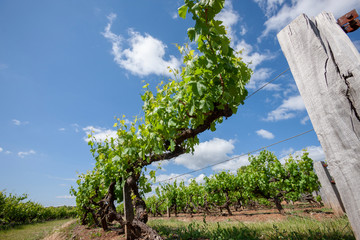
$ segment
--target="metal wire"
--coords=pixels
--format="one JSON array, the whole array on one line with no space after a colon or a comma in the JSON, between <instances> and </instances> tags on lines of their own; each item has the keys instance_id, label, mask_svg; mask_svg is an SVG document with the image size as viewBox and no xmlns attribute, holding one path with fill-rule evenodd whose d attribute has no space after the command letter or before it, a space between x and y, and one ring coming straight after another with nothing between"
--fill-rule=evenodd
<instances>
[{"instance_id":1,"label":"metal wire","mask_svg":"<svg viewBox=\"0 0 360 240\"><path fill-rule=\"evenodd\" d=\"M289 68L288 68L282 72L271 80L266 83L258 89L246 97L245 100L246 100L261 90L271 83L277 79L282 75L291 69Z\"/></svg>"}]
</instances>

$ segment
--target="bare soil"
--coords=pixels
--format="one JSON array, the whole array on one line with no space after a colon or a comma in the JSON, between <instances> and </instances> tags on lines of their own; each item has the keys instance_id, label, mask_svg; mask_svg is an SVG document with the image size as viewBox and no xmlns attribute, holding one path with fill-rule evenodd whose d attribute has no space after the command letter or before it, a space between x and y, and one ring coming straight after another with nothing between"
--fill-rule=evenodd
<instances>
[{"instance_id":1,"label":"bare soil","mask_svg":"<svg viewBox=\"0 0 360 240\"><path fill-rule=\"evenodd\" d=\"M246 223L258 222L279 221L287 220L288 216L294 215L306 218L310 218L318 220L323 220L329 218L335 218L333 212L327 212L321 211L321 208L317 207L308 207L302 208L286 209L284 215L280 214L277 209L266 209L252 210L232 211L233 215L231 216L224 212L220 216L220 213L214 213L205 217L206 221L209 222L235 221ZM201 221L205 218L203 214L194 214L192 219L189 214L178 214L178 217L175 218L174 214L172 214L171 217L184 222L190 222L196 220ZM150 217L150 219L170 219L164 216L162 217Z\"/></svg>"},{"instance_id":2,"label":"bare soil","mask_svg":"<svg viewBox=\"0 0 360 240\"><path fill-rule=\"evenodd\" d=\"M119 231L118 229L114 229L105 232L102 228L90 228L86 226L80 225L79 225L75 227L73 231L73 235L72 239L77 240L126 240L125 236L123 232L124 231Z\"/></svg>"},{"instance_id":3,"label":"bare soil","mask_svg":"<svg viewBox=\"0 0 360 240\"><path fill-rule=\"evenodd\" d=\"M72 220L68 222L67 222L54 230L52 234L44 238L43 240L66 240L66 236L64 232L61 232L61 230L68 227L72 224L76 222L76 220Z\"/></svg>"}]
</instances>

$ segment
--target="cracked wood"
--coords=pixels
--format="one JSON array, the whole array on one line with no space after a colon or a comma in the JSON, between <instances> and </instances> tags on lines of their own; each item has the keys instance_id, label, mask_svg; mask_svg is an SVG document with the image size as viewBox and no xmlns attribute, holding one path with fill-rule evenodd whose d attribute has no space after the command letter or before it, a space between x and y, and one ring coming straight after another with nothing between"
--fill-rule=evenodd
<instances>
[{"instance_id":1,"label":"cracked wood","mask_svg":"<svg viewBox=\"0 0 360 240\"><path fill-rule=\"evenodd\" d=\"M360 240L360 117L360 54L348 37L338 25L332 14L328 13L322 13L312 20L305 15L301 15L281 31L278 36L281 47L287 60L306 107L315 131L324 150L331 174L334 178L346 211L356 238Z\"/></svg>"}]
</instances>

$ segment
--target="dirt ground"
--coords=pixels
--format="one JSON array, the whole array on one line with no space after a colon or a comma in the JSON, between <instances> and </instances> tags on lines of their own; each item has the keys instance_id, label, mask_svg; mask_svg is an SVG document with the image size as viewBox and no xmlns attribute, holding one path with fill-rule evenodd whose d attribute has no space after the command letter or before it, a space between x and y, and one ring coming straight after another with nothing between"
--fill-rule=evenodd
<instances>
[{"instance_id":1,"label":"dirt ground","mask_svg":"<svg viewBox=\"0 0 360 240\"><path fill-rule=\"evenodd\" d=\"M221 215L217 213L210 216L206 216L206 222L237 221L245 223L258 222L276 222L286 220L288 216L295 215L307 218L312 218L318 220L322 220L336 217L331 211L325 211L317 207L303 206L294 206L294 209L286 209L286 214L282 215L275 209L241 210L243 211L233 212L233 216L229 216L224 213ZM86 226L77 225L73 230L71 239L78 240L125 240L123 232L118 229L114 229L111 231L105 232L100 228L89 228ZM203 221L204 216L201 214L194 215L194 217L190 218L189 214L178 214L178 218L173 215L170 217L180 221L189 222L196 220L199 221ZM151 217L148 219L160 219L167 220L170 218L164 217ZM45 240L62 240L65 238L48 238Z\"/></svg>"},{"instance_id":2,"label":"dirt ground","mask_svg":"<svg viewBox=\"0 0 360 240\"><path fill-rule=\"evenodd\" d=\"M66 228L70 226L72 224L76 222L76 220L70 220L72 221L67 222L58 228L54 230L52 234L44 238L43 240L65 240L66 238L66 237L62 231L61 230Z\"/></svg>"},{"instance_id":3,"label":"dirt ground","mask_svg":"<svg viewBox=\"0 0 360 240\"><path fill-rule=\"evenodd\" d=\"M245 223L258 222L279 221L286 220L289 215L290 217L292 213L302 217L309 217L317 220L321 220L335 217L332 212L326 212L319 210L322 208L314 207L310 207L300 208L296 207L294 210L286 209L286 214L284 215L280 214L277 209L270 209L248 210L244 210L236 212L234 211L232 216L226 215L224 211L222 215L215 213L210 216L206 216L206 222L212 222L233 221L237 221ZM171 217L184 222L190 222L195 220L202 221L204 217L203 214L194 215L191 219L189 214L178 214L178 217L175 217L172 213ZM164 216L165 217L150 217L150 219L170 219Z\"/></svg>"},{"instance_id":4,"label":"dirt ground","mask_svg":"<svg viewBox=\"0 0 360 240\"><path fill-rule=\"evenodd\" d=\"M74 228L73 232L72 239L77 240L126 240L124 233L118 229L113 229L110 231L104 232L101 228L97 228L93 229L86 226L79 225Z\"/></svg>"}]
</instances>

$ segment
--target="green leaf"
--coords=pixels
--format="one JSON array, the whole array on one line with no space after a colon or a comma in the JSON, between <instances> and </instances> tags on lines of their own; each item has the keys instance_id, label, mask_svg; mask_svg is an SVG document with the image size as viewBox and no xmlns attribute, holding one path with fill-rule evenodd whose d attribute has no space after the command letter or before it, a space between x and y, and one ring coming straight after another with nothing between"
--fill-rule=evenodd
<instances>
[{"instance_id":1,"label":"green leaf","mask_svg":"<svg viewBox=\"0 0 360 240\"><path fill-rule=\"evenodd\" d=\"M157 173L153 170L149 172L149 174L151 178L155 178L155 173Z\"/></svg>"},{"instance_id":2,"label":"green leaf","mask_svg":"<svg viewBox=\"0 0 360 240\"><path fill-rule=\"evenodd\" d=\"M189 39L191 42L194 41L196 33L195 30L195 28L191 27L193 28L188 28L188 31L187 31Z\"/></svg>"},{"instance_id":3,"label":"green leaf","mask_svg":"<svg viewBox=\"0 0 360 240\"><path fill-rule=\"evenodd\" d=\"M198 92L200 96L202 96L205 90L206 91L207 90L205 85L203 83L199 82L198 81L196 85L197 89L197 93Z\"/></svg>"},{"instance_id":4,"label":"green leaf","mask_svg":"<svg viewBox=\"0 0 360 240\"><path fill-rule=\"evenodd\" d=\"M210 126L211 131L214 131L212 132L216 131L215 123L213 121Z\"/></svg>"},{"instance_id":5,"label":"green leaf","mask_svg":"<svg viewBox=\"0 0 360 240\"><path fill-rule=\"evenodd\" d=\"M175 143L172 139L170 142L170 150L173 151L175 150Z\"/></svg>"},{"instance_id":6,"label":"green leaf","mask_svg":"<svg viewBox=\"0 0 360 240\"><path fill-rule=\"evenodd\" d=\"M186 5L184 5L178 8L178 13L181 18L185 19L186 17L187 12L188 8L188 6Z\"/></svg>"},{"instance_id":7,"label":"green leaf","mask_svg":"<svg viewBox=\"0 0 360 240\"><path fill-rule=\"evenodd\" d=\"M175 127L177 125L174 119L171 118L168 123L168 126L171 127Z\"/></svg>"},{"instance_id":8,"label":"green leaf","mask_svg":"<svg viewBox=\"0 0 360 240\"><path fill-rule=\"evenodd\" d=\"M199 75L203 73L203 69L201 68L197 68L194 73L194 75Z\"/></svg>"},{"instance_id":9,"label":"green leaf","mask_svg":"<svg viewBox=\"0 0 360 240\"><path fill-rule=\"evenodd\" d=\"M189 113L190 115L194 115L196 110L195 105L192 105L192 106Z\"/></svg>"}]
</instances>

